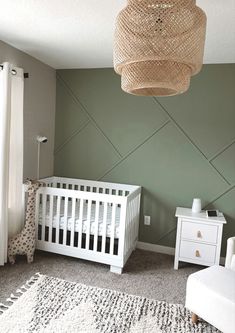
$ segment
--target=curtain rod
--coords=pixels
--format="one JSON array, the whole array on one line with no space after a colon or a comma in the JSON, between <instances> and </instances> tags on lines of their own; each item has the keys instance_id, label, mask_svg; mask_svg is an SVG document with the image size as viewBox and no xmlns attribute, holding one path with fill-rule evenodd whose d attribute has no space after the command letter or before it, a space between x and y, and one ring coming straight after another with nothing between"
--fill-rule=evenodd
<instances>
[{"instance_id":1,"label":"curtain rod","mask_svg":"<svg viewBox=\"0 0 235 333\"><path fill-rule=\"evenodd\" d=\"M25 72L27 73L24 73L24 78L26 78L24 79L29 78L29 73ZM0 65L0 68L3 69L3 65Z\"/></svg>"}]
</instances>

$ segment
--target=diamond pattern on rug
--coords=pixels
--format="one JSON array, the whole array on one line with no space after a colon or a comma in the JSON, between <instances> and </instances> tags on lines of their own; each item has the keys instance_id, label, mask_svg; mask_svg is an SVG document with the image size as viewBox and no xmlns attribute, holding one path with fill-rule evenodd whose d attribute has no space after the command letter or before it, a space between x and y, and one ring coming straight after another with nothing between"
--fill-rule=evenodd
<instances>
[{"instance_id":1,"label":"diamond pattern on rug","mask_svg":"<svg viewBox=\"0 0 235 333\"><path fill-rule=\"evenodd\" d=\"M92 307L92 303L88 302L81 302L78 306L71 310L66 310L65 314L56 319L52 319L48 325L42 333L48 333L55 332L59 333L70 332L95 333L99 333L99 330L96 329L95 319L93 315Z\"/></svg>"},{"instance_id":2,"label":"diamond pattern on rug","mask_svg":"<svg viewBox=\"0 0 235 333\"><path fill-rule=\"evenodd\" d=\"M56 278L40 275L37 281L11 306L0 317L1 321L0 332L5 333L9 332L20 333L28 332L51 333L89 333L174 333L218 333L219 331L208 324L202 321L197 325L192 324L189 311L183 305L175 304L171 304L161 301L151 300L143 297L130 295L115 291L88 286L82 284L70 282Z\"/></svg>"}]
</instances>

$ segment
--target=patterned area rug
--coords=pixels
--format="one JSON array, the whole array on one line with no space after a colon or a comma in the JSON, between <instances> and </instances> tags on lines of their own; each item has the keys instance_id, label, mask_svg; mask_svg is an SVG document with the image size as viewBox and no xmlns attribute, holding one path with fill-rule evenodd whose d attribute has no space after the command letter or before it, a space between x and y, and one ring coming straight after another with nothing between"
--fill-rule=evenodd
<instances>
[{"instance_id":1,"label":"patterned area rug","mask_svg":"<svg viewBox=\"0 0 235 333\"><path fill-rule=\"evenodd\" d=\"M11 296L7 301L7 306L0 304L0 333L22 333L26 332L55 333L122 333L202 333L217 333L220 332L208 324L202 321L197 325L192 324L189 311L185 309L183 305L170 304L160 301L152 300L142 297L130 295L124 293L88 286L38 274L27 281L26 285L17 290L16 294Z\"/></svg>"}]
</instances>

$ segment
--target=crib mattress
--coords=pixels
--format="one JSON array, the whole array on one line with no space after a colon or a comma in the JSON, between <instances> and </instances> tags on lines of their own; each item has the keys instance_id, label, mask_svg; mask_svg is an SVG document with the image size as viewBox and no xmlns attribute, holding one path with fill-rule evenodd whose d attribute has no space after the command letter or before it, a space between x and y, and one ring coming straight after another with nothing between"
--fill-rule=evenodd
<instances>
[{"instance_id":1,"label":"crib mattress","mask_svg":"<svg viewBox=\"0 0 235 333\"><path fill-rule=\"evenodd\" d=\"M96 227L95 220L95 213L96 205L94 204L91 205L91 213L90 222L89 224L87 219L88 211L88 204L84 202L83 209L83 216L81 220L80 215L80 206L76 203L75 210L75 216L74 231L79 232L82 223L82 232L86 233L88 229L90 223L90 230L89 234L94 235ZM71 231L73 222L72 215L72 203L70 200L68 203L68 210L67 219L64 215L64 201L61 201L61 205L59 221L59 228L63 230L66 223L67 225L67 230ZM103 235L105 225L104 220L104 205L100 205L99 209L98 228L97 232L99 236ZM112 218L112 206L108 205L107 209L106 230L106 237L110 237L112 233L112 228L111 224ZM116 206L115 218L114 231L114 237L119 238L120 211L120 207ZM53 213L52 224L53 228L57 228L57 217L56 212L57 204L56 199L53 204ZM45 223L46 227L50 225L49 202L46 206ZM39 207L39 214L38 223L42 225L42 204Z\"/></svg>"}]
</instances>

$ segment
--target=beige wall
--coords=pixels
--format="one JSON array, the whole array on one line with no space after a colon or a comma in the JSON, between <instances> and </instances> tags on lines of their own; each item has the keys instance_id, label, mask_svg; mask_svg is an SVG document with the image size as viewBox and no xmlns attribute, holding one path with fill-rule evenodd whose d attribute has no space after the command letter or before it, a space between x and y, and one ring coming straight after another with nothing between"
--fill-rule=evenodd
<instances>
[{"instance_id":1,"label":"beige wall","mask_svg":"<svg viewBox=\"0 0 235 333\"><path fill-rule=\"evenodd\" d=\"M53 174L53 163L54 141L55 107L55 95L56 91L55 74L55 70L32 57L5 43L0 40L0 63L7 61L15 65L24 69L24 72L29 72L29 78L25 79L24 92L24 177L36 178L37 170L37 151L36 136L39 134L44 135L48 137L48 143L41 147L41 166L40 175L41 177L48 176Z\"/></svg>"}]
</instances>

